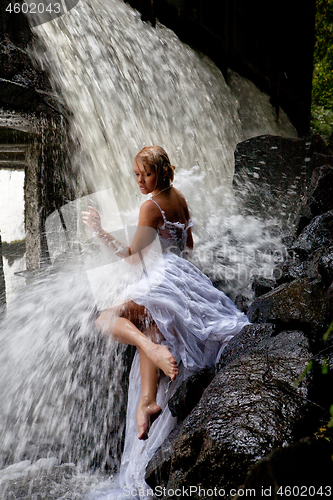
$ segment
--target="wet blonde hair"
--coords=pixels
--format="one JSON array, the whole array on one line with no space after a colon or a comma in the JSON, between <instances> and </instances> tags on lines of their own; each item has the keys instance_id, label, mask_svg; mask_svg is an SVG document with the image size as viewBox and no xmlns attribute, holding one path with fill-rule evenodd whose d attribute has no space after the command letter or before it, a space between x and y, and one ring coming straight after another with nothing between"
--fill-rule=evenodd
<instances>
[{"instance_id":1,"label":"wet blonde hair","mask_svg":"<svg viewBox=\"0 0 333 500\"><path fill-rule=\"evenodd\" d=\"M154 170L157 176L158 182L162 179L162 183L165 181L172 182L174 178L174 173L175 167L171 164L167 153L162 147L158 146L152 146L148 147L145 147L136 155L135 160L139 160L145 168L147 166Z\"/></svg>"}]
</instances>

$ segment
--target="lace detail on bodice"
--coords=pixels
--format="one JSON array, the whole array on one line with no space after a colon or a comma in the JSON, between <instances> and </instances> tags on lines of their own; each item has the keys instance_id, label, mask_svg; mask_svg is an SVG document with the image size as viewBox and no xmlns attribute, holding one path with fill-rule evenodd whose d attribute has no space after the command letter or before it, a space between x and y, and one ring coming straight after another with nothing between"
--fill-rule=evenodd
<instances>
[{"instance_id":1,"label":"lace detail on bodice","mask_svg":"<svg viewBox=\"0 0 333 500\"><path fill-rule=\"evenodd\" d=\"M156 201L151 198L151 199L159 208L161 212L163 219L163 225L159 228L157 228L163 252L171 252L175 253L180 254L185 250L187 242L187 233L188 229L194 225L193 221L189 219L186 225L180 222L172 222L167 220L164 212Z\"/></svg>"}]
</instances>

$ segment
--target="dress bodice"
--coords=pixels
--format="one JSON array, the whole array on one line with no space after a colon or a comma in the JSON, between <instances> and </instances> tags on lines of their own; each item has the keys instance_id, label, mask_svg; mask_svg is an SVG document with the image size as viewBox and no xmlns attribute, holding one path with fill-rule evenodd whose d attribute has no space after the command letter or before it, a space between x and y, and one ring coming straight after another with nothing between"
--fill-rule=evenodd
<instances>
[{"instance_id":1,"label":"dress bodice","mask_svg":"<svg viewBox=\"0 0 333 500\"><path fill-rule=\"evenodd\" d=\"M179 222L172 222L167 220L165 213L154 199L150 199L158 206L161 212L163 219L163 225L159 228L157 228L157 232L159 236L162 249L164 253L169 252L180 254L185 250L187 242L187 235L188 229L194 225L190 218L186 224Z\"/></svg>"}]
</instances>

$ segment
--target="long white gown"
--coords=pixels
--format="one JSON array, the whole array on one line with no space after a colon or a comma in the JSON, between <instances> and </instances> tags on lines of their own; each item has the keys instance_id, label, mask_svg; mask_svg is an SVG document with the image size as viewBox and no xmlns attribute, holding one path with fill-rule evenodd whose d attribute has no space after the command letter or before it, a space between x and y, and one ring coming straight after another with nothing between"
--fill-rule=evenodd
<instances>
[{"instance_id":1,"label":"long white gown","mask_svg":"<svg viewBox=\"0 0 333 500\"><path fill-rule=\"evenodd\" d=\"M134 358L130 374L125 442L119 474L111 489L88 497L103 500L134 498L146 499L151 498L151 490L144 480L146 466L153 455L177 423L176 418L172 417L167 404L170 398L185 379L199 369L212 365L217 362L226 344L249 323L248 319L224 293L214 287L209 279L197 268L182 256L186 246L188 229L193 225L190 219L186 227L183 223L167 221L164 211L159 206L165 223L157 230L163 253L154 262L145 277L127 288L122 300L133 300L140 305L146 306L164 337L164 341L177 361L179 368L179 375L173 383L167 376L161 376L157 396L157 403L162 409L162 413L150 428L149 437L145 442L137 439L136 413L141 394L140 363L138 353Z\"/></svg>"}]
</instances>

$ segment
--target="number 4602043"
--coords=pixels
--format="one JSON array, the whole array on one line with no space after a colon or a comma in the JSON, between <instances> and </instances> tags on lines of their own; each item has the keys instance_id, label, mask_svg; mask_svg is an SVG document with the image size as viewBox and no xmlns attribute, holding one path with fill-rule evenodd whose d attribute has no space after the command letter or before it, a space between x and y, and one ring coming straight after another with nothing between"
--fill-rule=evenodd
<instances>
[{"instance_id":1,"label":"number 4602043","mask_svg":"<svg viewBox=\"0 0 333 500\"><path fill-rule=\"evenodd\" d=\"M22 4L16 3L9 3L6 8L6 12L13 13L35 14L41 14L45 13L56 14L61 14L61 3L56 3L52 4L52 3L47 4L41 3L29 3L31 4L23 3Z\"/></svg>"},{"instance_id":2,"label":"number 4602043","mask_svg":"<svg viewBox=\"0 0 333 500\"><path fill-rule=\"evenodd\" d=\"M293 497L291 498L300 497L307 497L305 498L314 497L327 497L327 496L331 497L332 491L331 486L322 486L318 487L312 486L282 486L278 488L276 493L278 496L285 497Z\"/></svg>"}]
</instances>

